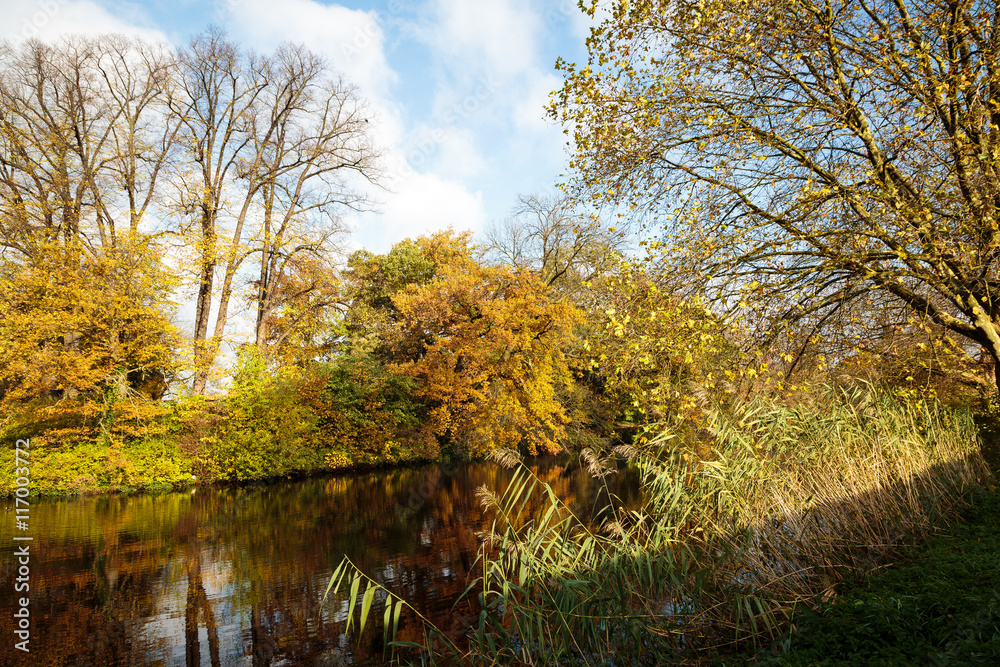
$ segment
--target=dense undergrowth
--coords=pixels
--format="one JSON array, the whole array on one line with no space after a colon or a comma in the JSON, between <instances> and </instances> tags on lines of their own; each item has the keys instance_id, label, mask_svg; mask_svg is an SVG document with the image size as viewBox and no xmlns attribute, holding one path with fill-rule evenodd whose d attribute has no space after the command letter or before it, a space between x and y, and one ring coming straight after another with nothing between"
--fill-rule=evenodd
<instances>
[{"instance_id":1,"label":"dense undergrowth","mask_svg":"<svg viewBox=\"0 0 1000 667\"><path fill-rule=\"evenodd\" d=\"M228 394L215 399L191 395L172 401L148 401L139 396L108 396L101 404L90 397L57 400L36 399L11 412L0 426L0 438L8 442L21 439L30 440L32 492L54 494L166 490L195 483L248 482L284 476L380 465L392 465L430 459L441 455L437 445L411 437L421 409L412 399L409 378L395 375L372 363L345 358L334 364L317 364L307 372L273 375L252 348L240 356ZM0 484L0 494L13 494L15 476L9 473ZM12 457L0 465L13 473Z\"/></svg>"},{"instance_id":2,"label":"dense undergrowth","mask_svg":"<svg viewBox=\"0 0 1000 667\"><path fill-rule=\"evenodd\" d=\"M586 525L524 466L501 494L483 489L484 502L497 513L481 557L481 578L474 584L483 611L461 647L431 627L427 635L441 651L423 653L423 660L477 664L671 664L768 646L787 634L790 618L837 595L847 583L889 561L902 548L947 525L989 473L981 455L975 424L968 410L945 408L934 402L900 399L886 393L831 390L795 407L760 399L707 412L700 442L666 433L641 446L617 450L642 470L648 501L641 510L606 516L599 526ZM381 588L388 623L398 619L400 598ZM595 474L609 472L608 464L597 452L586 453ZM363 573L355 573L352 594L358 600ZM338 572L337 591L351 570L347 566ZM520 466L514 452L506 452L507 463ZM542 510L529 513L540 494ZM368 606L379 587L373 583Z\"/></svg>"}]
</instances>

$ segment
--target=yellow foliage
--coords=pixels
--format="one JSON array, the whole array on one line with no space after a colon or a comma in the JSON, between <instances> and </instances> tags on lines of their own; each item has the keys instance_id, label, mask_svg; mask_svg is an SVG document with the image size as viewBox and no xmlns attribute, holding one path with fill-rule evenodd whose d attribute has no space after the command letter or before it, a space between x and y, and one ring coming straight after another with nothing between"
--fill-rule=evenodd
<instances>
[{"instance_id":1,"label":"yellow foliage","mask_svg":"<svg viewBox=\"0 0 1000 667\"><path fill-rule=\"evenodd\" d=\"M419 348L419 353L395 366L395 371L416 378L421 384L416 393L431 405L428 428L477 454L494 447L524 446L528 451L558 452L567 419L555 393L556 386L571 379L563 351L581 314L575 306L555 301L537 274L477 263L467 237L444 232L416 242L436 267L433 279L423 284L412 284L391 299L399 314L398 333L400 344L407 349Z\"/></svg>"},{"instance_id":2,"label":"yellow foliage","mask_svg":"<svg viewBox=\"0 0 1000 667\"><path fill-rule=\"evenodd\" d=\"M642 425L673 420L688 414L701 402L694 394L730 388L738 373L727 366L736 366L736 352L727 338L729 328L696 299L684 299L663 288L654 275L640 268L623 264L618 272L604 279L596 289L594 298L602 304L601 315L591 336L591 368L604 379L603 394L608 401L619 406L620 414L626 421Z\"/></svg>"},{"instance_id":3,"label":"yellow foliage","mask_svg":"<svg viewBox=\"0 0 1000 667\"><path fill-rule=\"evenodd\" d=\"M95 257L77 246L39 245L27 261L6 260L0 266L0 391L3 403L50 396L65 397L109 392L119 398L133 391L158 398L172 373L172 356L176 333L163 311L169 285L156 266L152 249L141 243L108 249Z\"/></svg>"}]
</instances>

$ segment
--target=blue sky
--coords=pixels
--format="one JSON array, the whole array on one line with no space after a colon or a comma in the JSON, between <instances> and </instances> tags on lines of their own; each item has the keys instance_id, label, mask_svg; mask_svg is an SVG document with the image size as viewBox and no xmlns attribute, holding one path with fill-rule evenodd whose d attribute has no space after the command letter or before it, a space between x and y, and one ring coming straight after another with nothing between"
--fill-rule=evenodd
<instances>
[{"instance_id":1,"label":"blue sky","mask_svg":"<svg viewBox=\"0 0 1000 667\"><path fill-rule=\"evenodd\" d=\"M489 220L505 217L518 193L550 193L568 165L563 129L544 118L543 104L561 82L553 67L557 56L576 62L583 60L589 23L572 0L346 0L339 3L311 0L0 0L0 36L16 40L32 34L48 40L67 33L126 32L181 45L211 24L219 25L244 46L266 52L285 40L301 43L329 58L334 67L355 83L375 114L374 136L386 152L387 191L373 191L381 210L348 218L356 230L352 243L382 253L400 239L448 226L479 231Z\"/></svg>"}]
</instances>

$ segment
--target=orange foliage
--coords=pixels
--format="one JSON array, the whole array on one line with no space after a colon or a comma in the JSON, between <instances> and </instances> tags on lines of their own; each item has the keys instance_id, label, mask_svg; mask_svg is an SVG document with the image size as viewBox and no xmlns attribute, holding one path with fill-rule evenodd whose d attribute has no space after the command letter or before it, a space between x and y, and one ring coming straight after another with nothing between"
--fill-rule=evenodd
<instances>
[{"instance_id":1,"label":"orange foliage","mask_svg":"<svg viewBox=\"0 0 1000 667\"><path fill-rule=\"evenodd\" d=\"M421 382L416 394L430 405L428 428L476 454L496 446L524 446L529 451L558 452L567 419L554 391L557 384L571 381L563 351L568 346L572 328L581 318L577 307L556 300L537 274L494 266L485 266L475 260L468 236L443 232L417 240L417 244L436 267L434 277L424 284L412 284L391 299L399 313L398 334L402 347L421 350L415 357L395 365L394 369Z\"/></svg>"}]
</instances>

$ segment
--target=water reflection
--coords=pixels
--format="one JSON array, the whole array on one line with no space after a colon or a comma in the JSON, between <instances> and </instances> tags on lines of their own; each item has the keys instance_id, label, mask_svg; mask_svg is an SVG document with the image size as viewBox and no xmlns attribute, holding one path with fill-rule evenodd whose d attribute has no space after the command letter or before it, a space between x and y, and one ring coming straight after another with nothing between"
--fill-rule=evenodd
<instances>
[{"instance_id":1,"label":"water reflection","mask_svg":"<svg viewBox=\"0 0 1000 667\"><path fill-rule=\"evenodd\" d=\"M477 486L504 489L512 473L492 464L471 464L443 470L436 466L243 487L149 496L83 498L66 501L34 501L31 510L31 653L27 657L12 649L15 566L12 519L0 528L0 642L0 664L61 665L330 665L381 661L381 632L376 626L360 644L342 639L348 608L344 596L320 603L332 571L345 554L386 587L408 599L440 627L458 636L479 612L469 604L451 606L465 588L479 548L478 534L489 522L474 494ZM575 467L543 460L532 467L565 500L585 508L608 502L600 484ZM635 474L625 471L609 479L610 490L632 506L638 502ZM420 627L404 615L398 638L413 641L419 639Z\"/></svg>"}]
</instances>

